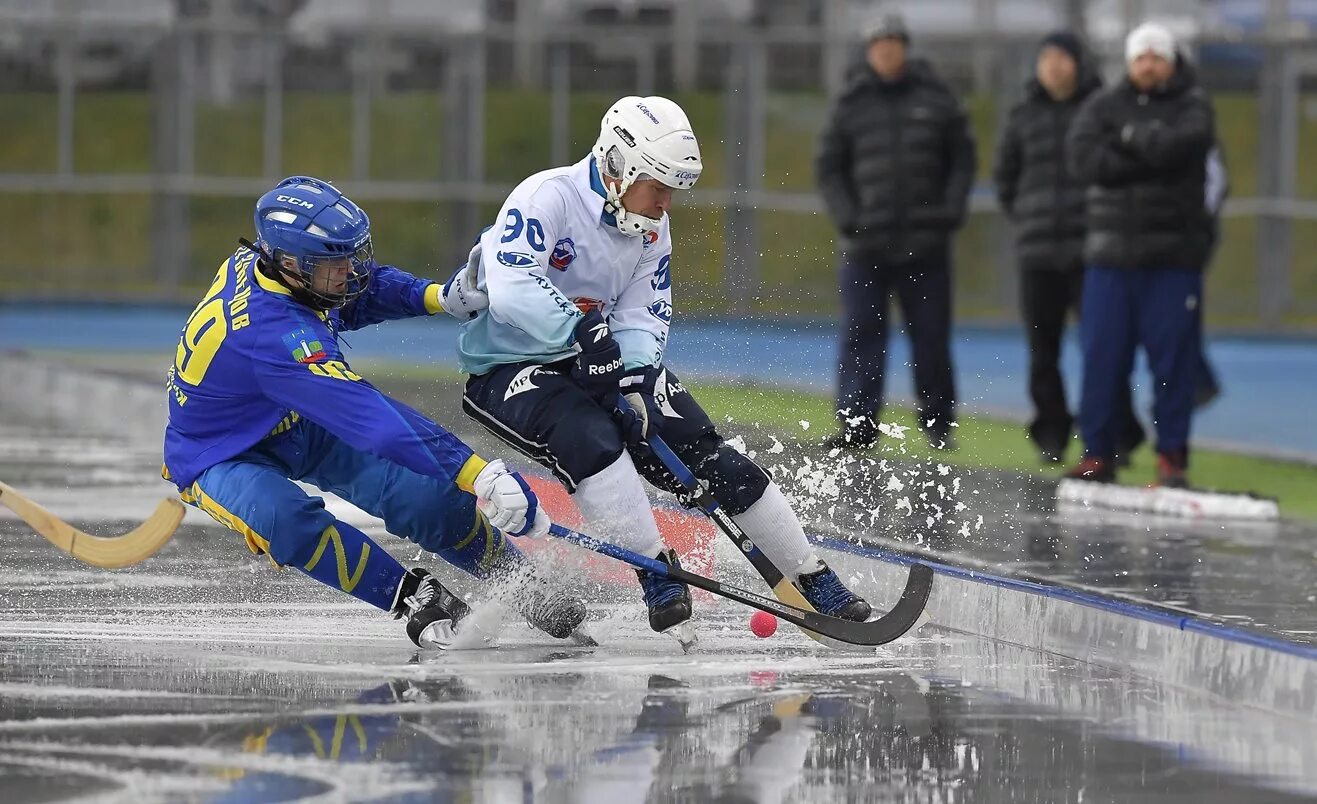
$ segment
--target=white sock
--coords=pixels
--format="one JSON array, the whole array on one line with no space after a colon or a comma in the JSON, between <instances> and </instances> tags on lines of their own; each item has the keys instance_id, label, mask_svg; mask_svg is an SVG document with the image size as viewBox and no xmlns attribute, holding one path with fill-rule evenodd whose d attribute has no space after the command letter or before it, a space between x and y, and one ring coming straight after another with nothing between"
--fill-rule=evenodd
<instances>
[{"instance_id":1,"label":"white sock","mask_svg":"<svg viewBox=\"0 0 1317 804\"><path fill-rule=\"evenodd\" d=\"M732 518L761 550L780 570L787 579L794 580L799 574L814 572L822 567L813 547L806 538L799 520L776 482L770 482L761 498L742 513Z\"/></svg>"},{"instance_id":2,"label":"white sock","mask_svg":"<svg viewBox=\"0 0 1317 804\"><path fill-rule=\"evenodd\" d=\"M663 546L644 485L628 453L624 451L615 462L599 472L579 482L573 498L593 529L591 534L625 548L649 557L657 557Z\"/></svg>"}]
</instances>

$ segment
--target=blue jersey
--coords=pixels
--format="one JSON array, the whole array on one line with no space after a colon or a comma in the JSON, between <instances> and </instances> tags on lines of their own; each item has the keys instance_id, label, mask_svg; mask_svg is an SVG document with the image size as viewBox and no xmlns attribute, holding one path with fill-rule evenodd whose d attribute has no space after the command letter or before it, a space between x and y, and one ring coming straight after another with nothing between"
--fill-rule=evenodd
<instances>
[{"instance_id":1,"label":"blue jersey","mask_svg":"<svg viewBox=\"0 0 1317 804\"><path fill-rule=\"evenodd\" d=\"M257 270L255 253L243 248L222 263L211 287L185 324L168 377L169 422L164 438L164 476L183 490L205 470L239 454L305 416L355 448L375 454L422 474L456 482L461 473L465 488L483 464L462 441L405 404L390 399L350 369L339 348L335 333L389 320L440 312L440 286L389 266L373 266L368 290L344 308L322 314L298 302L284 286Z\"/></svg>"}]
</instances>

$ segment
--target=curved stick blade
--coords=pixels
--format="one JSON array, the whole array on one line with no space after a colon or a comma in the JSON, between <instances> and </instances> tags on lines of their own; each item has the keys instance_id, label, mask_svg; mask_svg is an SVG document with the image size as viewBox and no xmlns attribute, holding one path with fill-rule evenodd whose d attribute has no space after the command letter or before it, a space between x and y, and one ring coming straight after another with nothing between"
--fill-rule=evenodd
<instances>
[{"instance_id":1,"label":"curved stick blade","mask_svg":"<svg viewBox=\"0 0 1317 804\"><path fill-rule=\"evenodd\" d=\"M173 535L186 513L182 503L175 499L168 499L161 502L151 516L139 526L119 537L97 537L74 528L8 485L0 482L0 502L7 506L37 532L61 550L89 564L105 568L120 568L135 565L155 554Z\"/></svg>"}]
</instances>

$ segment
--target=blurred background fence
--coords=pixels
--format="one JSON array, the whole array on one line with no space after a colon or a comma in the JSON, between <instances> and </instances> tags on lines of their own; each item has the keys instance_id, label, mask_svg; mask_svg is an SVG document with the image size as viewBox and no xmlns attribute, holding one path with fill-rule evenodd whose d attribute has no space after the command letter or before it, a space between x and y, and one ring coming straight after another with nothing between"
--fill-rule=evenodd
<instances>
[{"instance_id":1,"label":"blurred background fence","mask_svg":"<svg viewBox=\"0 0 1317 804\"><path fill-rule=\"evenodd\" d=\"M812 158L831 95L860 53L858 31L877 10L876 3L822 0L0 0L0 297L190 301L206 288L217 264L251 228L250 205L273 180L296 172L325 176L368 207L381 257L423 275L446 276L515 182L536 170L577 160L588 150L607 102L623 94L669 94L686 108L701 140L707 172L674 213L682 311L713 314L829 316L837 310L833 232L814 190ZM1188 43L1215 103L1232 186L1220 250L1208 279L1208 318L1218 326L1264 331L1317 331L1317 41L1317 4L1307 0L1096 0L924 0L899 4L913 32L913 55L927 57L964 98L979 146L979 174L970 221L956 238L956 305L962 319L1012 320L1018 289L1008 227L996 209L989 177L999 126L1031 70L1038 37L1066 25L1085 32L1109 79L1119 75L1125 31L1149 16L1168 23Z\"/></svg>"}]
</instances>

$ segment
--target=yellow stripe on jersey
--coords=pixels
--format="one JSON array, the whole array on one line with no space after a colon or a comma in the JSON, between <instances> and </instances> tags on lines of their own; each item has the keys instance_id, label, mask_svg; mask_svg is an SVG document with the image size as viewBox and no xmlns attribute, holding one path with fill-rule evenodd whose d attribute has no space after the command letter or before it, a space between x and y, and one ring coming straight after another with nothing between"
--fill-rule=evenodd
<instances>
[{"instance_id":1,"label":"yellow stripe on jersey","mask_svg":"<svg viewBox=\"0 0 1317 804\"><path fill-rule=\"evenodd\" d=\"M270 292L282 295L291 296L292 294L290 290L275 279L269 277L262 271L258 269L253 272L259 286L263 289Z\"/></svg>"}]
</instances>

